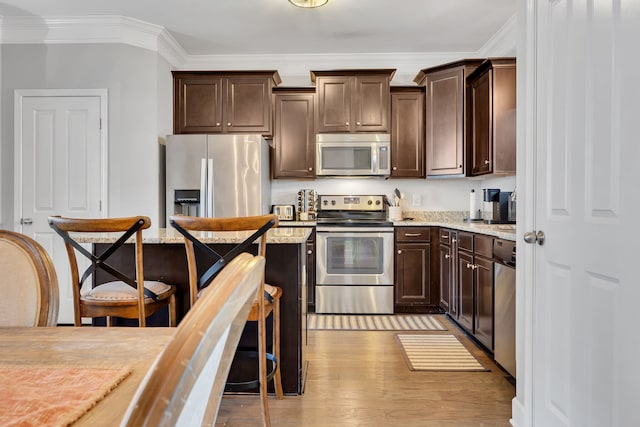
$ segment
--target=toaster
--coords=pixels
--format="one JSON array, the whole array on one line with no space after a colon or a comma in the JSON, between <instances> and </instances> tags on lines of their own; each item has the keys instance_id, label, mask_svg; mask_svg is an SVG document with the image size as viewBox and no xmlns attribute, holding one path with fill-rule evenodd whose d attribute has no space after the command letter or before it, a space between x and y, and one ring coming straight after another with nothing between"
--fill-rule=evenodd
<instances>
[{"instance_id":1,"label":"toaster","mask_svg":"<svg viewBox=\"0 0 640 427\"><path fill-rule=\"evenodd\" d=\"M272 205L271 209L271 213L275 214L279 220L284 221L291 221L295 220L295 212L294 205Z\"/></svg>"}]
</instances>

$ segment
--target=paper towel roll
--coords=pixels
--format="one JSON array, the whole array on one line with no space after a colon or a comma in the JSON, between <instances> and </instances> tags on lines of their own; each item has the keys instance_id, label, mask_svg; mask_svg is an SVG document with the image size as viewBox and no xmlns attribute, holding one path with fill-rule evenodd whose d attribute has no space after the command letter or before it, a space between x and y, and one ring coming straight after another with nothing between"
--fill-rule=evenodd
<instances>
[{"instance_id":1,"label":"paper towel roll","mask_svg":"<svg viewBox=\"0 0 640 427\"><path fill-rule=\"evenodd\" d=\"M469 208L469 218L472 219L479 219L479 210L477 204L477 199L474 188L470 191Z\"/></svg>"}]
</instances>

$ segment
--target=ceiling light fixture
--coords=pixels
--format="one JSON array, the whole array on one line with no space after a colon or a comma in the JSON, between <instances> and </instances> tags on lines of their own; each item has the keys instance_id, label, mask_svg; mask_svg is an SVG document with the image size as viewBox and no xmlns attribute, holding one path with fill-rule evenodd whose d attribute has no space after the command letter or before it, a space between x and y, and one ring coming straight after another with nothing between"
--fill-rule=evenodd
<instances>
[{"instance_id":1,"label":"ceiling light fixture","mask_svg":"<svg viewBox=\"0 0 640 427\"><path fill-rule=\"evenodd\" d=\"M305 8L316 8L324 5L329 1L327 0L289 0L290 3L298 7Z\"/></svg>"}]
</instances>

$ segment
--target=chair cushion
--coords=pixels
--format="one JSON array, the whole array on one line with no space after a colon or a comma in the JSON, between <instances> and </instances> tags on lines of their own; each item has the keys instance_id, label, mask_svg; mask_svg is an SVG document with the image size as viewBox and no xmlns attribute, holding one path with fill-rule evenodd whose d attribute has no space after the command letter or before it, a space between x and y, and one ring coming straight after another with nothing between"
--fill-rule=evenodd
<instances>
[{"instance_id":1,"label":"chair cushion","mask_svg":"<svg viewBox=\"0 0 640 427\"><path fill-rule=\"evenodd\" d=\"M82 299L86 300L103 301L136 301L138 298L138 290L120 281L115 281L102 284L91 289L82 295ZM143 286L158 295L160 295L171 290L171 286L165 283L157 281L145 281ZM153 300L149 297L146 297L145 300Z\"/></svg>"}]
</instances>

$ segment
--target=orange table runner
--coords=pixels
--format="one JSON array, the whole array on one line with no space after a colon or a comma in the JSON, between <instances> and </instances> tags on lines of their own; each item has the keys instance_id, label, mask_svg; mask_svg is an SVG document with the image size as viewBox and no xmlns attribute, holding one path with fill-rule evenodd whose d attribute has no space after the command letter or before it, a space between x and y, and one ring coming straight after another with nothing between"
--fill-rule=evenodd
<instances>
[{"instance_id":1,"label":"orange table runner","mask_svg":"<svg viewBox=\"0 0 640 427\"><path fill-rule=\"evenodd\" d=\"M128 366L119 368L56 366L0 366L0 426L18 426L22 427L33 426L66 426L73 423L103 398L131 373L132 369Z\"/></svg>"}]
</instances>

